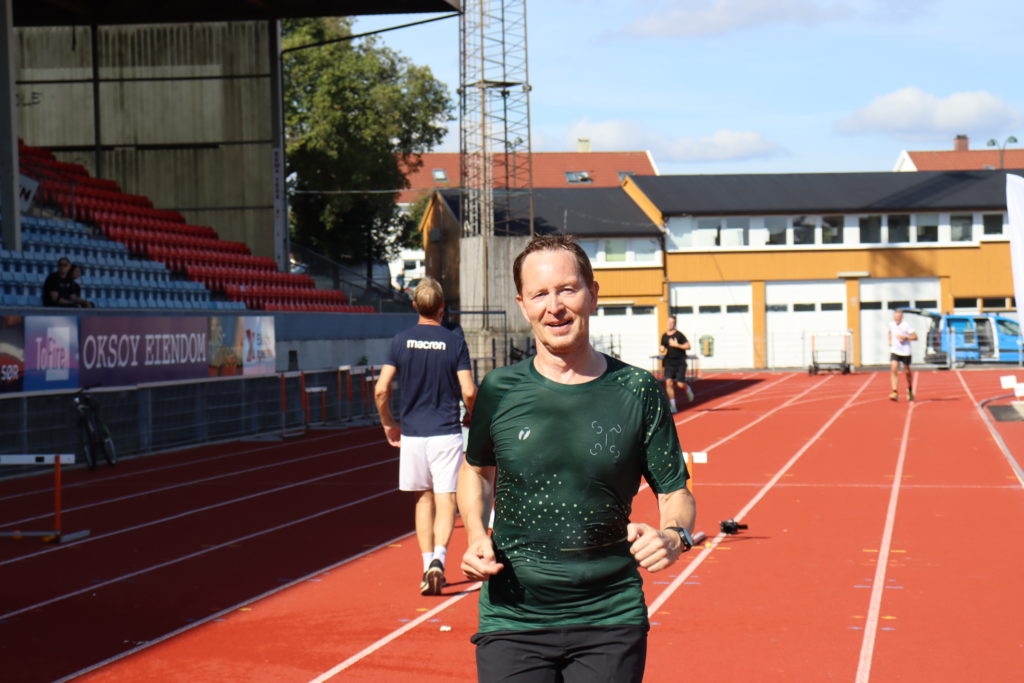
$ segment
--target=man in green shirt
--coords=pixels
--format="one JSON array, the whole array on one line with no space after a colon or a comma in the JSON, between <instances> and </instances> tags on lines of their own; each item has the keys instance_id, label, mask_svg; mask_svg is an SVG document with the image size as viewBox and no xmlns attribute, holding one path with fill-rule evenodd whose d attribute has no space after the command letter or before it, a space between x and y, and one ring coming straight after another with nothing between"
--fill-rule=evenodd
<instances>
[{"instance_id":1,"label":"man in green shirt","mask_svg":"<svg viewBox=\"0 0 1024 683\"><path fill-rule=\"evenodd\" d=\"M457 496L469 543L461 567L469 578L486 582L480 594L479 632L475 636L479 680L524 683L556 681L623 682L643 680L648 622L639 567L653 573L671 566L690 545L696 505L686 486L688 476L669 407L653 375L595 351L589 341L589 316L595 312L599 288L585 252L570 237L553 235L534 238L513 265L518 304L536 337L537 356L489 373L479 391ZM657 495L661 519L657 527L629 519L642 476ZM493 537L488 534L485 520L492 495L496 503Z\"/></svg>"}]
</instances>

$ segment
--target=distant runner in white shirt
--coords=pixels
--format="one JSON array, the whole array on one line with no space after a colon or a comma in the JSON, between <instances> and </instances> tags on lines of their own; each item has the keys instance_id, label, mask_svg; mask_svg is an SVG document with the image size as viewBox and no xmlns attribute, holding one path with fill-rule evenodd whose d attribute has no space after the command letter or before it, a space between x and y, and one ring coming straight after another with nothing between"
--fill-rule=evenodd
<instances>
[{"instance_id":1,"label":"distant runner in white shirt","mask_svg":"<svg viewBox=\"0 0 1024 683\"><path fill-rule=\"evenodd\" d=\"M894 310L892 320L889 325L888 340L890 349L891 387L890 399L898 402L899 364L904 364L907 380L907 398L911 401L915 400L911 361L912 350L910 342L918 338L910 323L903 321L903 310Z\"/></svg>"}]
</instances>

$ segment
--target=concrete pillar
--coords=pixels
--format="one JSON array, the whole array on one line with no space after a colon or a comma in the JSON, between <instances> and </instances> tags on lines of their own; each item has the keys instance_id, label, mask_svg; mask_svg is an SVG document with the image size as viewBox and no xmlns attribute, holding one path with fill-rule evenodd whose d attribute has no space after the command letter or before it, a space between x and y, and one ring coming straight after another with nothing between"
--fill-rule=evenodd
<instances>
[{"instance_id":1,"label":"concrete pillar","mask_svg":"<svg viewBox=\"0 0 1024 683\"><path fill-rule=\"evenodd\" d=\"M22 250L20 224L18 143L15 82L15 42L12 7L12 0L2 0L0 11L0 35L2 39L0 46L0 81L4 81L0 87L0 232L2 232L4 247L9 250Z\"/></svg>"}]
</instances>

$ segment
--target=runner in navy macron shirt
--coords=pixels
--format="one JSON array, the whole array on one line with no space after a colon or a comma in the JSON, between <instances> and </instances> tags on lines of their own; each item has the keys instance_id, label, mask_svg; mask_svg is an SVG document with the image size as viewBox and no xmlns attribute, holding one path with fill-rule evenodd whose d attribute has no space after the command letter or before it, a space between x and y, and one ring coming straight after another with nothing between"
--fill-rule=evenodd
<instances>
[{"instance_id":1,"label":"runner in navy macron shirt","mask_svg":"<svg viewBox=\"0 0 1024 683\"><path fill-rule=\"evenodd\" d=\"M425 595L439 595L445 583L444 572L447 546L454 528L456 483L464 452L458 400L465 402L467 416L472 412L477 390L473 378L465 339L440 325L444 315L444 291L435 279L427 277L421 280L413 294L413 305L420 317L417 325L396 335L392 341L387 362L383 365L375 390L375 400L388 443L400 449L399 489L416 493L415 526L423 562L420 592ZM390 410L393 380L397 377L400 388L400 426Z\"/></svg>"}]
</instances>

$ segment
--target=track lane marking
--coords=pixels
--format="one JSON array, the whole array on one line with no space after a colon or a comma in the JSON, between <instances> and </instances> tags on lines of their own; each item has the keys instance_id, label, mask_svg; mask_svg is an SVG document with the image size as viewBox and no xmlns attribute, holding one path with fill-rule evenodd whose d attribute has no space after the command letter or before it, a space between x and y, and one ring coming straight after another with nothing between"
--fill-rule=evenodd
<instances>
[{"instance_id":1,"label":"track lane marking","mask_svg":"<svg viewBox=\"0 0 1024 683\"><path fill-rule=\"evenodd\" d=\"M457 603L469 595L479 590L483 583L478 582L452 597L373 643L327 671L312 679L308 683L322 683L342 672L371 654L432 617Z\"/></svg>"},{"instance_id":2,"label":"track lane marking","mask_svg":"<svg viewBox=\"0 0 1024 683\"><path fill-rule=\"evenodd\" d=\"M187 481L113 498L108 498L72 507L63 508L64 514L88 509L111 503L121 502L135 498L217 480L272 468L284 466L316 458L330 456L335 454L366 447L386 444L384 440L377 441L360 444L285 460L279 460L271 463L197 479L192 479ZM0 528L8 527L29 522L52 518L52 511L42 514L17 520L0 522ZM52 489L48 492L53 495Z\"/></svg>"},{"instance_id":3,"label":"track lane marking","mask_svg":"<svg viewBox=\"0 0 1024 683\"><path fill-rule=\"evenodd\" d=\"M802 456L844 412L868 386L876 375L872 374L861 386L773 476L733 518L739 522L752 510ZM692 574L721 542L727 535L721 532L705 544L703 549L661 593L649 606L647 615L652 616Z\"/></svg>"},{"instance_id":4,"label":"track lane marking","mask_svg":"<svg viewBox=\"0 0 1024 683\"><path fill-rule=\"evenodd\" d=\"M866 683L870 680L871 667L881 608L889 557L892 550L892 540L903 471L907 454L911 424L916 402L910 402L905 418L898 456L892 482L881 541L878 551L874 576L855 679L856 683ZM921 373L917 373L915 387L916 391L921 383Z\"/></svg>"},{"instance_id":5,"label":"track lane marking","mask_svg":"<svg viewBox=\"0 0 1024 683\"><path fill-rule=\"evenodd\" d=\"M359 504L399 492L397 486L354 501L349 502L271 527L225 541L213 546L115 577L15 610L0 614L0 621L14 616L101 588L188 560L208 554L214 551L296 525Z\"/></svg>"},{"instance_id":6,"label":"track lane marking","mask_svg":"<svg viewBox=\"0 0 1024 683\"><path fill-rule=\"evenodd\" d=\"M983 408L982 404L977 401L973 393L967 385L960 370L955 370L956 374L960 382L972 403L980 414L998 448L1000 449L1021 486L1024 487L1024 469L1022 469L1021 464L1016 460L992 422L990 417Z\"/></svg>"},{"instance_id":7,"label":"track lane marking","mask_svg":"<svg viewBox=\"0 0 1024 683\"><path fill-rule=\"evenodd\" d=\"M719 405L709 408L688 416L681 420L674 422L678 426L699 418L719 408L722 408L755 395L770 388L773 388L793 377L795 375L789 374L781 376L778 380L771 382L745 393L740 394ZM747 377L743 377L733 382L739 382ZM756 377L757 375L752 373L750 376Z\"/></svg>"},{"instance_id":8,"label":"track lane marking","mask_svg":"<svg viewBox=\"0 0 1024 683\"><path fill-rule=\"evenodd\" d=\"M84 544L172 521L203 512L246 501L346 474L395 462L399 460L397 456L385 460L377 461L340 471L288 484L194 509L105 533L90 536L84 539L2 561L0 561L0 566L8 565L13 563L70 548L76 548Z\"/></svg>"}]
</instances>

